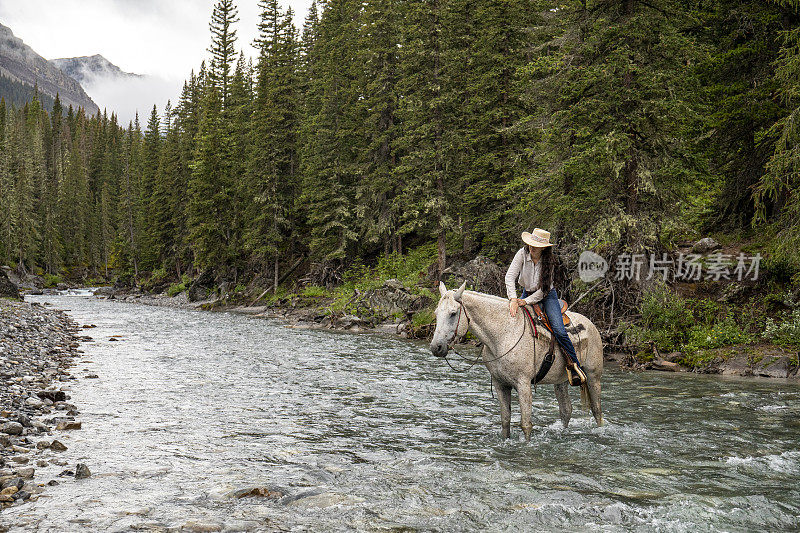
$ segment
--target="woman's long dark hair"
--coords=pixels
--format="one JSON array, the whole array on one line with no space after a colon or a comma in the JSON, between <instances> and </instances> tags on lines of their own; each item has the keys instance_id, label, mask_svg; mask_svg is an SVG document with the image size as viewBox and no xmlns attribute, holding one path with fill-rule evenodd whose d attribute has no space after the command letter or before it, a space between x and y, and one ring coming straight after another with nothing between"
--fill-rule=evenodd
<instances>
[{"instance_id":1,"label":"woman's long dark hair","mask_svg":"<svg viewBox=\"0 0 800 533\"><path fill-rule=\"evenodd\" d=\"M548 293L553 282L554 276L554 259L552 247L546 247L542 252L541 258L542 266L541 290L546 294Z\"/></svg>"},{"instance_id":2,"label":"woman's long dark hair","mask_svg":"<svg viewBox=\"0 0 800 533\"><path fill-rule=\"evenodd\" d=\"M540 260L542 269L541 287L542 291L546 294L548 293L553 282L554 278L555 262L552 247L546 247L542 250ZM530 255L530 250L527 251Z\"/></svg>"}]
</instances>

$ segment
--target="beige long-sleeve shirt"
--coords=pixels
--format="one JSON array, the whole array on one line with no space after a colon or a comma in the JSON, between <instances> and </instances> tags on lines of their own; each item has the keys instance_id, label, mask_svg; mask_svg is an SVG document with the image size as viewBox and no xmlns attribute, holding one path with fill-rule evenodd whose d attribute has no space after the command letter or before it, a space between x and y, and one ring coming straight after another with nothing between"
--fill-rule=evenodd
<instances>
[{"instance_id":1,"label":"beige long-sleeve shirt","mask_svg":"<svg viewBox=\"0 0 800 533\"><path fill-rule=\"evenodd\" d=\"M517 298L517 294L515 282L519 281L520 285L530 294L524 299L527 304L533 304L542 300L545 295L541 287L541 261L534 263L525 248L521 248L515 255L509 267L505 276L505 282L508 299ZM547 290L552 289L552 286Z\"/></svg>"}]
</instances>

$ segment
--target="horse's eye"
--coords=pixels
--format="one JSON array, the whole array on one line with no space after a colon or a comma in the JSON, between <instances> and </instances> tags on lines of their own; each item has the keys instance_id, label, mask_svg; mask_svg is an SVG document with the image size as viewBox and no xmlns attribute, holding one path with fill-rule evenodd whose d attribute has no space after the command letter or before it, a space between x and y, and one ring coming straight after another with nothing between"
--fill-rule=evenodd
<instances>
[{"instance_id":1,"label":"horse's eye","mask_svg":"<svg viewBox=\"0 0 800 533\"><path fill-rule=\"evenodd\" d=\"M451 318L456 316L459 313L456 311L452 311L450 314Z\"/></svg>"}]
</instances>

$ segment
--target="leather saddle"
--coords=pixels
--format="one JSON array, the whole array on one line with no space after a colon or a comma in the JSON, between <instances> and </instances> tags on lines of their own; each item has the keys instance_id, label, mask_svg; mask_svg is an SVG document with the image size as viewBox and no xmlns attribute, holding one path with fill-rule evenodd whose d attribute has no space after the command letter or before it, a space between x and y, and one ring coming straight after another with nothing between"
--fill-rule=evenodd
<instances>
[{"instance_id":1,"label":"leather saddle","mask_svg":"<svg viewBox=\"0 0 800 533\"><path fill-rule=\"evenodd\" d=\"M544 378L551 368L555 358L554 353L556 342L555 335L552 335L550 345L548 350L536 376L531 380L534 386ZM527 316L533 329L532 334L538 338L538 334L534 320L538 320L541 323L553 334L553 331L546 314L537 303L531 306L536 319L533 316L526 306L521 307ZM569 383L574 386L580 386L585 380L585 376L581 370L571 361L567 358L567 373ZM562 319L565 327L570 325L571 321L566 314L568 307L567 301L559 300ZM583 328L580 324L578 328ZM582 380L580 376L584 376Z\"/></svg>"},{"instance_id":2,"label":"leather saddle","mask_svg":"<svg viewBox=\"0 0 800 533\"><path fill-rule=\"evenodd\" d=\"M552 332L552 329L550 325L546 314L541 308L539 304L533 304L532 308L534 313L539 321L543 323L548 330ZM559 300L563 322L565 327L570 325L571 322L569 318L566 313L568 308L568 304L565 300L559 299Z\"/></svg>"}]
</instances>

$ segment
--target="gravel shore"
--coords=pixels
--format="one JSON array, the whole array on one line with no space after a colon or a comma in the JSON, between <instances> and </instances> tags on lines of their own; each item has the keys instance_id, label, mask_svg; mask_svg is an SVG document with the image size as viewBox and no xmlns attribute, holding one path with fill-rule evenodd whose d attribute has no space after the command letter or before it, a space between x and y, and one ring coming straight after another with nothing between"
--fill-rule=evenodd
<instances>
[{"instance_id":1,"label":"gravel shore","mask_svg":"<svg viewBox=\"0 0 800 533\"><path fill-rule=\"evenodd\" d=\"M37 304L10 300L0 298L0 509L36 499L47 484L57 484L56 480L36 480L36 468L68 464L59 458L59 454L68 448L57 439L56 432L79 429L78 410L69 401L69 382L76 379L68 372L78 354L79 328L63 312L48 309ZM74 475L71 470L64 470L63 476Z\"/></svg>"}]
</instances>

